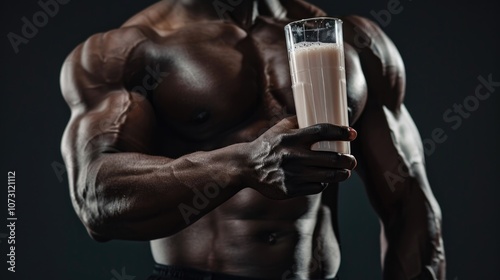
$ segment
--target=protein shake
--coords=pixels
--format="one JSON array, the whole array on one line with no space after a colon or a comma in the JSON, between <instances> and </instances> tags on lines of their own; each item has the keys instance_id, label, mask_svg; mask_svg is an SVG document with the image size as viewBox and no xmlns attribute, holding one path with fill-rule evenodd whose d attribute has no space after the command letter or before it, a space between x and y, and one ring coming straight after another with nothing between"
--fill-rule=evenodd
<instances>
[{"instance_id":1,"label":"protein shake","mask_svg":"<svg viewBox=\"0 0 500 280\"><path fill-rule=\"evenodd\" d=\"M301 128L320 123L329 123L342 126L348 126L348 116L346 90L345 67L341 28L341 20L326 18L315 18L292 23L286 26L287 40L294 99L299 126ZM329 141L327 142L318 142L312 146L312 150L333 151L343 153L350 153L350 143L342 141Z\"/></svg>"}]
</instances>

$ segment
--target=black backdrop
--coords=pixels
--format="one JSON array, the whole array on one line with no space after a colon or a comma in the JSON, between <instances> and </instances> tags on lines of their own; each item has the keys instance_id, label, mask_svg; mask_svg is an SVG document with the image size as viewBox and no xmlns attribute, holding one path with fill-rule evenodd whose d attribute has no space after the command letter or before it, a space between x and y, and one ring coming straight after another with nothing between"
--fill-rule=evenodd
<instances>
[{"instance_id":1,"label":"black backdrop","mask_svg":"<svg viewBox=\"0 0 500 280\"><path fill-rule=\"evenodd\" d=\"M480 76L500 81L500 51L498 6L493 0L459 1L401 0L389 20L376 15L387 14L388 3L397 1L372 0L320 1L312 1L332 14L359 14L379 22L397 45L405 61L408 78L406 104L419 128L423 139L430 139L434 129L442 129L448 138L442 143L435 143L434 149L428 144L427 168L430 182L444 214L444 236L448 265L448 279L498 279L500 271L499 183L498 159L500 155L496 142L500 141L498 119L500 86L487 99L474 104L474 94ZM70 113L60 94L59 71L64 58L76 45L92 34L117 27L134 13L156 1L150 0L67 1L26 44L21 44L17 55L8 39L9 32L21 33L22 17L31 18L41 7L33 1L2 1L1 6L1 103L1 174L6 182L8 170L16 170L16 210L16 273L7 273L7 227L0 226L0 274L15 279L142 279L151 271L152 260L147 242L114 241L102 244L92 241L75 215L70 203L66 176L60 168L62 161L59 150L60 138ZM359 179L355 177L342 186L340 214L343 256L340 274L342 279L380 279L378 243L378 221L370 207ZM469 113L460 118L462 122L455 128L442 117L446 111L467 101ZM7 223L7 183L0 191L0 224Z\"/></svg>"}]
</instances>

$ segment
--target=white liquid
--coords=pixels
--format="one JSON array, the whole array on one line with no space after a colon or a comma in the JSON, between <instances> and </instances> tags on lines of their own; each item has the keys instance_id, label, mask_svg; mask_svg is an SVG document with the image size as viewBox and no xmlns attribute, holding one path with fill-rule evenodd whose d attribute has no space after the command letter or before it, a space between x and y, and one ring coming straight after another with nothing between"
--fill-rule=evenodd
<instances>
[{"instance_id":1,"label":"white liquid","mask_svg":"<svg viewBox=\"0 0 500 280\"><path fill-rule=\"evenodd\" d=\"M292 80L292 85L297 116L299 127L301 128L320 123L329 123L342 126L348 126L348 116L346 90L345 66L343 51L343 46L333 43L313 43L305 42L296 44L290 54L290 64ZM316 143L312 146L312 150L333 151L341 153L350 153L350 143L343 141L326 141Z\"/></svg>"}]
</instances>

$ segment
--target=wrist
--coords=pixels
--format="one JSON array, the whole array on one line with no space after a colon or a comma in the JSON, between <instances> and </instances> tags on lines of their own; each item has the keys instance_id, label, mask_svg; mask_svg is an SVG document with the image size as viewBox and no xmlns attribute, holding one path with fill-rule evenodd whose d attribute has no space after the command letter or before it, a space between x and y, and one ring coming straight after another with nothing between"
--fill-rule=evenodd
<instances>
[{"instance_id":1,"label":"wrist","mask_svg":"<svg viewBox=\"0 0 500 280\"><path fill-rule=\"evenodd\" d=\"M235 185L238 191L251 185L253 170L251 162L252 155L251 157L252 150L251 143L246 142L235 144L230 146L232 150L228 162L227 172L231 174L232 184Z\"/></svg>"}]
</instances>

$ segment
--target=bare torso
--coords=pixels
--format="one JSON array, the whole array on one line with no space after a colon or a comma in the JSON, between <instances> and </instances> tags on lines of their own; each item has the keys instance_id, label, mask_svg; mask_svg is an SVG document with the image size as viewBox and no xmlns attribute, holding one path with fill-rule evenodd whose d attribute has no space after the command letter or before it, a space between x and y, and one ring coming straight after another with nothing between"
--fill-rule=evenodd
<instances>
[{"instance_id":1,"label":"bare torso","mask_svg":"<svg viewBox=\"0 0 500 280\"><path fill-rule=\"evenodd\" d=\"M133 56L142 57L151 68L159 68L165 77L148 97L154 107L158 123L153 154L174 158L197 151L208 151L235 143L252 141L283 118L295 114L283 28L291 19L281 20L259 15L250 29L246 31L234 24L218 20L194 22L173 27L175 21L169 23L167 29L162 22L145 21L151 11L147 9L124 26L142 25L155 30L158 35L138 48ZM173 236L151 241L151 247L155 261L162 264L180 265L230 274L280 279L296 273L307 278L334 277L339 267L340 254L331 215L336 216L336 186L330 186L329 192L281 201L267 199L255 190L248 188L242 190L229 200L193 224ZM350 92L349 104L352 122L361 113L365 98L362 92ZM140 68L127 71L136 72L128 85L131 89L140 85L141 78L147 73ZM316 16L305 12L301 18ZM157 13L161 6L157 5L152 8ZM350 67L353 72L357 67Z\"/></svg>"},{"instance_id":2,"label":"bare torso","mask_svg":"<svg viewBox=\"0 0 500 280\"><path fill-rule=\"evenodd\" d=\"M363 180L369 199L382 222L381 249L384 279L444 279L444 253L440 230L441 214L426 177L423 149L418 131L403 103L405 88L405 73L402 59L393 43L375 23L356 16L342 17L350 128L322 123L298 130L292 95L283 27L293 20L327 15L303 0L281 0L227 1L233 6L225 20L214 5L221 1L163 0L139 13L117 29L91 36L68 56L61 72L61 89L72 114L62 140L61 148L68 172L71 199L75 210L91 237L99 242L113 239L150 240L154 260L161 264L184 266L235 275L274 279L312 279L333 278L337 273L340 261L337 222L337 183L347 179L354 167ZM318 141L352 141L352 155L312 151L309 146ZM401 175L392 181L386 174Z\"/></svg>"}]
</instances>

